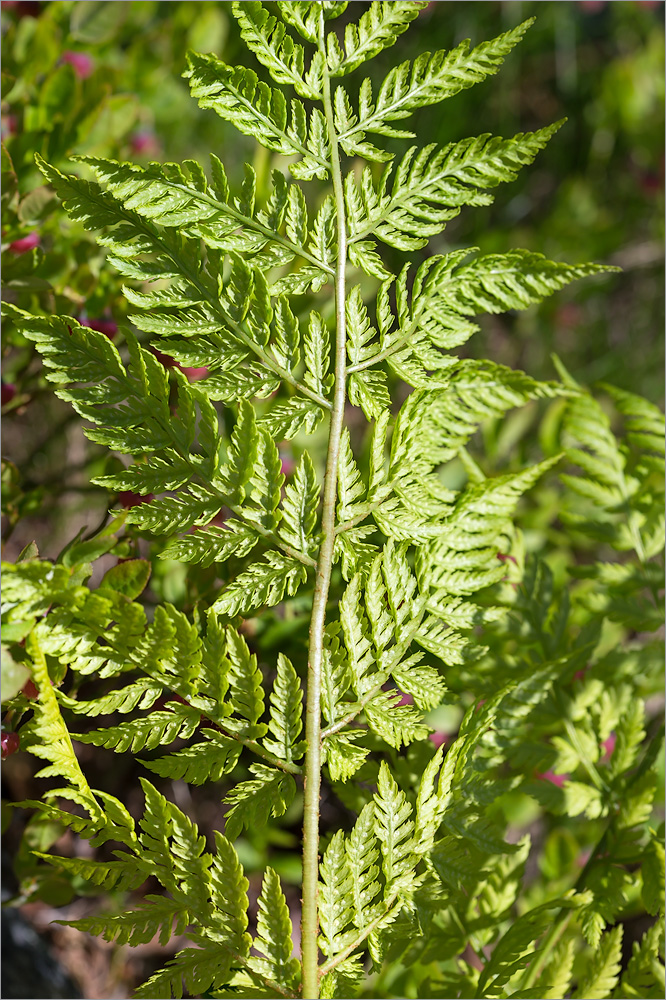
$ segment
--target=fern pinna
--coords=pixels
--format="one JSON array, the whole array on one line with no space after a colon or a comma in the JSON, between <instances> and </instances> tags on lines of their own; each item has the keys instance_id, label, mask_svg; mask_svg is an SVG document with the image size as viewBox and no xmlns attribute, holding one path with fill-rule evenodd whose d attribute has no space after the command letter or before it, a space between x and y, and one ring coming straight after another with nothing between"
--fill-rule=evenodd
<instances>
[{"instance_id":1,"label":"fern pinna","mask_svg":"<svg viewBox=\"0 0 666 1000\"><path fill-rule=\"evenodd\" d=\"M277 168L260 205L252 166L232 193L223 164L212 154L208 173L195 161L140 166L79 156L94 182L38 161L71 218L94 232L123 277L131 313L121 346L67 317L33 316L7 305L6 314L38 348L56 392L86 420L88 438L134 460L96 483L146 498L89 542L75 544L56 565L28 555L6 571L7 634L40 690L37 703L15 698L24 746L47 762L40 774L66 782L28 805L97 845L115 844L112 861L38 854L47 864L101 889L135 889L152 876L164 888L131 910L74 921L82 929L130 945L186 933L192 941L136 991L136 997L228 996L333 997L402 995L399 970L420 962L419 996L497 997L658 996L663 984L658 932L651 928L620 978L621 925L613 926L642 859L644 906L657 913L664 849L650 821L659 735L646 734L641 697L654 688L657 639L609 648L605 626L631 618L635 636L656 632L660 542L659 465L664 422L639 398L615 393L631 441L618 443L602 407L561 368L562 382L540 382L488 360L461 359L456 352L476 331L475 315L527 308L567 284L608 268L558 263L524 250L484 255L470 247L417 256L466 205L489 205L493 189L532 161L561 123L508 138L483 135L444 146L411 146L397 159L381 141L414 138L399 122L496 73L531 22L470 49L468 42L396 65L376 90L367 79L348 91L343 79L390 46L427 4L375 1L341 31L335 25L347 2L232 3L243 40L278 86L209 55L190 54L187 75L196 100L287 161L290 177ZM563 400L562 439L574 466L562 476L571 531L596 536L637 558L585 566L570 602L544 563L524 563L522 538L512 522L519 499L562 458L559 453L523 470L487 477L465 449L482 422L537 399ZM241 758L246 770L224 799L224 830L209 844L184 812L144 779L145 808L138 824L122 802L89 786L74 753L75 741L135 754L168 747L180 747L142 759L150 773L196 785L232 776ZM598 820L599 837L577 879L555 878L547 892L534 887L517 904L530 842L508 843L496 797L515 790L535 797L549 814ZM266 869L253 921L248 918L248 884L233 843L243 830L282 816L303 788L301 955L295 959L290 911L276 871ZM161 557L215 570L216 592L198 602L193 617L162 603L149 618L139 599L149 574L142 559L122 562L89 590L90 559L122 549L121 527L163 538ZM265 608L305 598L312 614L303 662L259 663L242 623ZM357 816L352 828L320 840L321 777ZM435 749L427 716L445 701L467 707L454 742ZM467 471L467 485L449 489L440 470L456 459ZM348 402L361 409L369 428L362 445L346 420ZM158 359L162 349L180 365L208 369L196 384ZM292 440L299 460L286 476L278 444ZM116 714L130 719L90 730L77 721ZM604 770L598 747L613 734L617 742ZM305 199L309 181L330 182L314 199ZM85 698L86 684L102 679L105 693ZM389 268L399 252L413 255L396 274ZM593 949L586 966L573 965L582 948Z\"/></svg>"}]
</instances>

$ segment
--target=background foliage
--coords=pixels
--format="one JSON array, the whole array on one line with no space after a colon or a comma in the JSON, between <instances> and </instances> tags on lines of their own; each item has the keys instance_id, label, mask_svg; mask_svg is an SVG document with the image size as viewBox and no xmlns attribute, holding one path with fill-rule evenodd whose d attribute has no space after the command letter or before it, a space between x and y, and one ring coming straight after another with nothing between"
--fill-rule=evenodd
<instances>
[{"instance_id":1,"label":"background foliage","mask_svg":"<svg viewBox=\"0 0 666 1000\"><path fill-rule=\"evenodd\" d=\"M556 350L578 383L608 382L660 404L663 236L663 4L459 3L433 4L397 45L394 58L407 59L426 48L449 47L461 38L487 39L535 12L538 21L492 86L472 88L445 105L445 113L420 111L415 120L420 138L443 143L488 130L508 135L568 116L569 121L520 181L500 191L494 206L463 213L449 225L435 252L457 245L477 245L486 253L520 245L572 263L589 260L621 265L624 273L603 282L580 283L531 312L492 318L472 346L476 356L522 368L538 379L554 377L550 352ZM3 297L25 309L71 315L111 336L126 308L118 280L89 234L65 219L34 168L34 152L63 168L72 152L147 160L204 159L208 150L220 151L236 185L242 180L242 163L250 158L266 191L271 167L269 156L215 117L195 109L182 74L185 50L212 51L231 64L240 54L239 32L224 3L79 3L3 4ZM9 327L3 349L3 477L5 558L11 561L34 538L42 555L53 560L77 532L92 534L105 517L108 504L132 505L133 495L112 496L89 483L91 478L116 471L104 452L83 439L68 407L46 390L41 367L29 343ZM534 492L522 515L527 548L548 559L555 581L533 579L531 595L540 604L564 585L564 564L583 566L603 557L602 541L565 532L557 516L562 495L551 480ZM562 407L527 405L500 424L490 420L472 452L488 473L513 471L539 455L556 453L562 430ZM535 804L540 795L557 795L558 782L545 780L531 797L508 793L499 803L519 836L526 829L544 840L547 875L566 884L595 838L594 821L549 831ZM93 913L82 884L37 870L26 846L47 848L57 831L34 822L25 832L15 819L6 838L16 857L17 897L61 908L68 917ZM160 547L131 528L113 555L96 563L96 582L119 555L147 557L154 568L145 604L168 600L189 613L213 582L205 568L186 580L180 563L155 559ZM269 861L298 896L296 803L276 826L244 833L240 848L251 882ZM307 611L293 601L286 617L279 608L250 623L253 648L268 660L290 651L307 627ZM112 791L139 784L129 756L115 758L111 775L104 752L85 746L86 768L99 773L95 785ZM106 991L147 976L151 955L100 967ZM36 798L27 754L10 758L4 776L9 798ZM218 803L204 790L194 789L184 807L207 833L216 823ZM628 941L645 917L640 895L631 891L620 909ZM444 739L454 735L460 720L456 708L447 708L433 721ZM323 831L349 826L333 799L323 805ZM397 982L383 985L412 996L419 985L396 963ZM659 715L658 685L649 676L643 685L652 717ZM632 636L619 624L604 635L607 649ZM71 567L88 554L74 546L62 558ZM281 457L285 471L293 466L292 446L286 442ZM513 637L497 635L498 649L508 649ZM553 773L554 761L544 759L542 773ZM463 674L457 681L463 701L467 683ZM651 627L641 618L634 632Z\"/></svg>"}]
</instances>

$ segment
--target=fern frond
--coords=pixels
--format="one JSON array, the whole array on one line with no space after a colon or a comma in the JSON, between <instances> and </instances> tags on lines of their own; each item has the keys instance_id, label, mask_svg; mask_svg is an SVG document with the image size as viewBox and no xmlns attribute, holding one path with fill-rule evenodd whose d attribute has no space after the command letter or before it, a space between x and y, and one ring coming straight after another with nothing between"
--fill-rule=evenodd
<instances>
[{"instance_id":1,"label":"fern frond","mask_svg":"<svg viewBox=\"0 0 666 1000\"><path fill-rule=\"evenodd\" d=\"M133 910L111 915L102 915L74 920L61 920L57 922L100 937L107 941L120 945L127 944L134 946L147 943L157 937L161 945L166 945L172 936L184 933L190 918L189 910L183 908L182 901L149 894L143 898L148 901Z\"/></svg>"},{"instance_id":2,"label":"fern frond","mask_svg":"<svg viewBox=\"0 0 666 1000\"><path fill-rule=\"evenodd\" d=\"M261 63L267 67L276 81L292 85L301 96L313 100L322 99L322 70L320 53L316 52L307 73L304 68L304 51L302 46L294 41L279 21L270 15L262 3L257 0L252 0L248 3L234 3L231 10L241 26L241 35L246 44L254 52Z\"/></svg>"},{"instance_id":3,"label":"fern frond","mask_svg":"<svg viewBox=\"0 0 666 1000\"><path fill-rule=\"evenodd\" d=\"M249 964L251 969L289 989L294 989L299 969L299 963L292 955L292 924L286 900L280 884L279 877L273 869L268 867L265 872L258 901L257 932L252 945L263 957L251 958Z\"/></svg>"},{"instance_id":4,"label":"fern frond","mask_svg":"<svg viewBox=\"0 0 666 1000\"><path fill-rule=\"evenodd\" d=\"M286 155L299 155L299 162L290 164L291 173L299 179L306 180L315 177L325 180L328 175L330 159L330 143L324 118L318 109L312 110L309 119L304 106L298 100L292 100L289 111L283 93L259 81L254 72L243 67L229 67L214 56L189 52L188 67L184 75L189 79L192 96L197 99L200 107L212 109L246 135L250 135L267 148Z\"/></svg>"},{"instance_id":5,"label":"fern frond","mask_svg":"<svg viewBox=\"0 0 666 1000\"><path fill-rule=\"evenodd\" d=\"M289 659L281 653L278 655L277 674L270 697L271 714L268 724L268 729L273 739L263 739L266 749L275 754L280 760L289 763L300 758L304 752L304 744L297 742L302 729L302 708L303 694L300 681Z\"/></svg>"},{"instance_id":6,"label":"fern frond","mask_svg":"<svg viewBox=\"0 0 666 1000\"><path fill-rule=\"evenodd\" d=\"M559 122L532 133L518 133L509 140L485 134L440 148L433 144L420 148L413 146L405 154L396 170L390 187L392 164L385 168L376 183L369 168L365 168L359 186L352 173L345 180L346 202L350 218L350 236L352 243L373 236L398 249L409 250L424 247L430 238L443 230L447 221L456 216L463 205L482 205L491 203L493 199L484 190L515 179L520 168L532 161L563 123Z\"/></svg>"},{"instance_id":7,"label":"fern frond","mask_svg":"<svg viewBox=\"0 0 666 1000\"><path fill-rule=\"evenodd\" d=\"M621 949L623 929L622 925L618 925L602 936L598 951L592 958L589 968L579 982L578 987L574 996L579 1000L601 1000L610 996L617 983L621 967Z\"/></svg>"},{"instance_id":8,"label":"fern frond","mask_svg":"<svg viewBox=\"0 0 666 1000\"><path fill-rule=\"evenodd\" d=\"M153 712L147 716L116 726L83 734L72 734L73 738L82 743L88 743L121 753L130 749L134 752L154 749L159 746L170 744L177 738L187 739L191 736L199 724L200 719L198 711L173 701L171 711Z\"/></svg>"},{"instance_id":9,"label":"fern frond","mask_svg":"<svg viewBox=\"0 0 666 1000\"><path fill-rule=\"evenodd\" d=\"M363 13L356 24L351 23L346 26L342 48L335 34L329 33L326 38L328 67L331 76L337 77L346 75L393 44L426 5L422 0L373 0L368 10Z\"/></svg>"},{"instance_id":10,"label":"fern frond","mask_svg":"<svg viewBox=\"0 0 666 1000\"><path fill-rule=\"evenodd\" d=\"M349 121L337 114L336 124L342 148L351 155L359 153L373 159L377 156L373 147L367 148L363 141L366 132L403 137L412 135L391 127L388 123L406 118L417 108L437 103L482 80L498 71L505 57L520 40L533 21L531 19L490 41L482 43L470 51L468 40L449 52L442 50L433 53L423 53L412 64L405 62L391 70L381 86L374 102L370 81L366 80L360 90L358 115Z\"/></svg>"},{"instance_id":11,"label":"fern frond","mask_svg":"<svg viewBox=\"0 0 666 1000\"><path fill-rule=\"evenodd\" d=\"M250 770L254 777L249 780L238 783L226 796L225 802L230 805L225 818L225 827L227 835L233 840L238 836L243 827L256 827L265 825L270 817L278 817L284 814L294 798L296 786L291 774L259 764L251 764Z\"/></svg>"}]
</instances>

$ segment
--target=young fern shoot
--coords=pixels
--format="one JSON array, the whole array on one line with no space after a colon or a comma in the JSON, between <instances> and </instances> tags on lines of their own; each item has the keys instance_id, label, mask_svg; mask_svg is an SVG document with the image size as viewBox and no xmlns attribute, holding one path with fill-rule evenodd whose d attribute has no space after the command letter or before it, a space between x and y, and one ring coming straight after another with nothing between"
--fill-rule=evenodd
<instances>
[{"instance_id":1,"label":"young fern shoot","mask_svg":"<svg viewBox=\"0 0 666 1000\"><path fill-rule=\"evenodd\" d=\"M355 7L330 0L231 5L245 43L275 82L268 85L249 69L191 52L186 73L193 97L270 151L288 158L290 178L276 169L261 205L251 165L239 190L232 193L223 164L212 154L209 174L195 161L140 166L81 156L95 183L38 161L71 218L95 232L126 284L132 314L121 347L68 317L38 317L7 305L7 313L38 348L57 393L87 421L87 437L135 461L95 482L153 497L129 510L125 523L153 536L165 536L162 557L217 570L217 591L192 619L169 604L158 605L150 622L137 599L145 582L128 570L91 592L63 566L30 561L9 579L22 620L35 619L27 647L41 695L29 731L32 751L50 762L42 773L66 779L36 807L94 842L120 844L113 862L43 856L48 863L108 889L134 887L153 875L164 888L131 911L74 921L79 928L130 944L187 932L192 942L138 989L136 997L228 996L355 997L388 953L415 937L427 900L447 901L455 865L467 880L470 857L496 882L516 889L487 924L469 932L460 955L476 933L481 966L467 965L446 995L497 997L528 967L529 951L558 915L595 907L583 885L528 912L507 935L502 915L513 902L528 847L505 843L500 820L485 810L497 771L514 753L509 724L537 702L528 663L469 711L447 753L431 744L426 714L442 703L448 678L487 654L472 631L501 613L477 595L506 577L506 554L520 550L512 519L519 499L559 459L551 458L515 473L486 478L464 449L482 422L536 399L581 393L579 386L537 380L493 362L462 359L455 353L477 330L474 316L529 307L576 279L609 270L596 264L565 265L524 250L480 255L473 247L417 257L464 207L490 204L493 189L533 161L561 123L508 138L484 135L444 145L409 146L398 158L382 146L383 139L413 139L405 121L419 108L439 103L496 73L530 25L529 21L471 49L468 42L396 65L375 90L367 78L349 89L346 79L393 44L427 4L420 2L371 2L354 22ZM155 775L200 784L233 775L242 753L251 773L226 794L224 828L209 845L189 817L144 779L145 811L137 826L123 803L85 783L71 740L134 753L171 746L177 738L187 745L142 761ZM248 883L232 841L244 830L284 815L300 784L303 788L301 956L293 958L291 915L277 873L265 871L252 935L248 928ZM311 604L306 670L280 653L270 691L242 622L298 594ZM322 841L319 824L322 779L358 814L353 829ZM65 717L130 714L127 721L69 734ZM361 408L369 428L367 464L347 423L348 403ZM470 477L461 490L445 489L438 470L461 457ZM153 349L208 372L196 383L162 365ZM292 439L299 456L292 475L285 478L278 445ZM114 679L103 696L85 700L79 690L95 677ZM313 431L327 422L326 455L315 453ZM306 195L310 181L329 184L316 203ZM391 400L399 381L410 387L399 408ZM453 899L463 937L473 924ZM555 674L552 659L543 669L544 698ZM390 269L397 251L407 255L397 274ZM500 938L489 960L483 949Z\"/></svg>"}]
</instances>

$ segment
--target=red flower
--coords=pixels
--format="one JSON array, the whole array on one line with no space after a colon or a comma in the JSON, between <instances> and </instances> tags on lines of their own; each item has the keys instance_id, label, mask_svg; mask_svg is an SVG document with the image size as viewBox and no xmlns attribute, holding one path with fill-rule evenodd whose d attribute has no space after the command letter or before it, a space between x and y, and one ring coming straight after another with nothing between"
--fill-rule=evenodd
<instances>
[{"instance_id":1,"label":"red flower","mask_svg":"<svg viewBox=\"0 0 666 1000\"><path fill-rule=\"evenodd\" d=\"M1 405L3 406L9 403L14 397L17 391L13 383L5 383L3 380L1 387Z\"/></svg>"},{"instance_id":2,"label":"red flower","mask_svg":"<svg viewBox=\"0 0 666 1000\"><path fill-rule=\"evenodd\" d=\"M61 58L61 62L68 63L72 66L77 77L81 79L85 79L89 77L93 71L94 65L92 58L86 53L70 51L65 51Z\"/></svg>"},{"instance_id":3,"label":"red flower","mask_svg":"<svg viewBox=\"0 0 666 1000\"><path fill-rule=\"evenodd\" d=\"M114 338L118 330L118 326L113 319L94 318L90 319L81 317L78 321L80 325L103 333L110 339Z\"/></svg>"},{"instance_id":4,"label":"red flower","mask_svg":"<svg viewBox=\"0 0 666 1000\"><path fill-rule=\"evenodd\" d=\"M120 491L118 495L118 500L124 508L131 508L143 503L150 502L155 496L151 493L142 495L130 490Z\"/></svg>"},{"instance_id":5,"label":"red flower","mask_svg":"<svg viewBox=\"0 0 666 1000\"><path fill-rule=\"evenodd\" d=\"M29 679L25 684L22 689L22 693L29 699L37 698L39 693L37 688L32 679Z\"/></svg>"},{"instance_id":6,"label":"red flower","mask_svg":"<svg viewBox=\"0 0 666 1000\"><path fill-rule=\"evenodd\" d=\"M20 749L20 738L18 733L14 732L3 732L0 738L1 758L4 760Z\"/></svg>"},{"instance_id":7,"label":"red flower","mask_svg":"<svg viewBox=\"0 0 666 1000\"><path fill-rule=\"evenodd\" d=\"M20 254L28 251L40 245L40 238L38 232L32 232L26 236L18 239L9 245L9 249L15 253Z\"/></svg>"}]
</instances>

